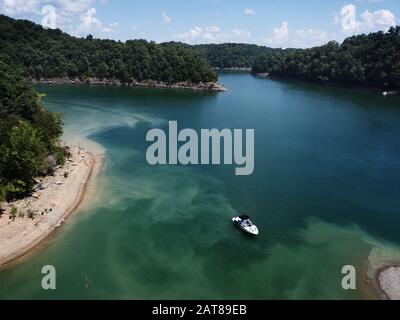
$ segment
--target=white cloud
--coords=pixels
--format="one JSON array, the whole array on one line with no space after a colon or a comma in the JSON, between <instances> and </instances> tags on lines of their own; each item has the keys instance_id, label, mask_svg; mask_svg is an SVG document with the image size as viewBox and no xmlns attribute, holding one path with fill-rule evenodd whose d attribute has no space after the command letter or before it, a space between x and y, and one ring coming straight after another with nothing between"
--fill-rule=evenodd
<instances>
[{"instance_id":1,"label":"white cloud","mask_svg":"<svg viewBox=\"0 0 400 320\"><path fill-rule=\"evenodd\" d=\"M288 21L283 21L280 26L273 29L272 36L268 37L264 39L264 44L275 47L281 47L285 48L290 47L299 47L303 48L316 46L324 44L328 41L328 33L322 30L314 29L299 29L292 32L290 30Z\"/></svg>"},{"instance_id":2,"label":"white cloud","mask_svg":"<svg viewBox=\"0 0 400 320\"><path fill-rule=\"evenodd\" d=\"M95 17L96 13L96 9L92 7L86 11L86 12L81 15L80 20L81 22L79 26L78 25L78 29L87 32L91 29L93 25L94 26L98 28L102 27L101 26L101 22Z\"/></svg>"},{"instance_id":3,"label":"white cloud","mask_svg":"<svg viewBox=\"0 0 400 320\"><path fill-rule=\"evenodd\" d=\"M114 31L114 27L118 27L118 23L115 22L107 26L103 26L103 24L96 16L97 10L93 7L89 7L85 12L80 15L80 22L76 28L72 30L72 33L78 35L87 34L91 32L99 32L110 33Z\"/></svg>"},{"instance_id":4,"label":"white cloud","mask_svg":"<svg viewBox=\"0 0 400 320\"><path fill-rule=\"evenodd\" d=\"M356 6L352 4L347 4L341 8L340 13L335 14L335 19L336 23L340 24L342 33L345 35L350 35L360 33L365 33L379 31L386 31L392 26L396 26L396 18L393 13L388 10L379 10L374 12L370 12L369 10L364 11L360 16L361 19L358 19Z\"/></svg>"},{"instance_id":5,"label":"white cloud","mask_svg":"<svg viewBox=\"0 0 400 320\"><path fill-rule=\"evenodd\" d=\"M324 44L329 41L328 37L328 33L322 30L312 29L300 29L295 31L295 35L293 39L292 38L292 43L294 47L309 47L318 46Z\"/></svg>"},{"instance_id":6,"label":"white cloud","mask_svg":"<svg viewBox=\"0 0 400 320\"><path fill-rule=\"evenodd\" d=\"M273 33L272 37L266 39L267 44L272 45L281 45L285 44L288 40L289 36L289 25L287 21L283 21L280 26L273 29Z\"/></svg>"},{"instance_id":7,"label":"white cloud","mask_svg":"<svg viewBox=\"0 0 400 320\"><path fill-rule=\"evenodd\" d=\"M255 15L256 13L256 11L252 9L248 8L247 7L244 11L245 14L248 15Z\"/></svg>"},{"instance_id":8,"label":"white cloud","mask_svg":"<svg viewBox=\"0 0 400 320\"><path fill-rule=\"evenodd\" d=\"M119 25L115 22L105 26L96 15L96 10L93 6L94 0L0 0L0 12L16 18L25 18L37 21L37 18L43 17L42 8L45 6L51 6L55 8L57 27L76 36L83 36L89 33L97 34L114 32L114 28ZM107 3L104 1L99 1L102 3Z\"/></svg>"},{"instance_id":9,"label":"white cloud","mask_svg":"<svg viewBox=\"0 0 400 320\"><path fill-rule=\"evenodd\" d=\"M12 16L17 17L29 15L39 15L43 6L49 5L54 6L57 10L59 15L69 15L73 13L80 13L88 9L95 0L0 0L0 11Z\"/></svg>"},{"instance_id":10,"label":"white cloud","mask_svg":"<svg viewBox=\"0 0 400 320\"><path fill-rule=\"evenodd\" d=\"M188 31L180 33L174 34L171 40L175 40L193 44L198 43L210 43L239 42L247 42L252 38L249 32L245 30L237 28L234 28L230 30L223 30L217 26L210 26L202 27L196 26Z\"/></svg>"},{"instance_id":11,"label":"white cloud","mask_svg":"<svg viewBox=\"0 0 400 320\"><path fill-rule=\"evenodd\" d=\"M13 16L20 16L28 14L38 14L40 13L39 6L39 2L41 1L35 0L2 0L1 2L0 0L1 11L8 15Z\"/></svg>"},{"instance_id":12,"label":"white cloud","mask_svg":"<svg viewBox=\"0 0 400 320\"><path fill-rule=\"evenodd\" d=\"M87 10L92 3L94 1L90 0L58 0L56 1L50 1L53 2L59 5L60 9L67 12L74 13L79 13L83 11Z\"/></svg>"},{"instance_id":13,"label":"white cloud","mask_svg":"<svg viewBox=\"0 0 400 320\"><path fill-rule=\"evenodd\" d=\"M367 10L361 15L361 16L363 20L364 21L363 26L366 31L372 31L381 30L386 31L391 27L396 25L396 19L395 17L390 11L386 10L382 10L376 11L372 13Z\"/></svg>"},{"instance_id":14,"label":"white cloud","mask_svg":"<svg viewBox=\"0 0 400 320\"><path fill-rule=\"evenodd\" d=\"M172 18L165 13L167 12L162 12L163 22L167 24L171 23L172 22Z\"/></svg>"},{"instance_id":15,"label":"white cloud","mask_svg":"<svg viewBox=\"0 0 400 320\"><path fill-rule=\"evenodd\" d=\"M368 10L357 16L357 7L353 4L347 4L341 8L341 12L335 14L335 22L340 25L342 36L338 35L334 33L330 34L322 30L309 28L310 29L300 29L293 31L290 30L288 21L283 21L280 26L274 28L271 35L264 39L264 43L270 46L287 48L288 47L300 47L304 48L322 45L332 39L336 39L338 40L344 36L347 36L360 33L366 33L378 31L386 31L392 26L396 26L396 18L393 13L387 10L380 10L372 12Z\"/></svg>"},{"instance_id":16,"label":"white cloud","mask_svg":"<svg viewBox=\"0 0 400 320\"><path fill-rule=\"evenodd\" d=\"M361 24L358 20L357 22L356 10L356 6L352 4L348 4L348 5L343 6L340 13L335 16L335 21L341 25L342 31L344 33L349 34L357 32L361 29Z\"/></svg>"}]
</instances>

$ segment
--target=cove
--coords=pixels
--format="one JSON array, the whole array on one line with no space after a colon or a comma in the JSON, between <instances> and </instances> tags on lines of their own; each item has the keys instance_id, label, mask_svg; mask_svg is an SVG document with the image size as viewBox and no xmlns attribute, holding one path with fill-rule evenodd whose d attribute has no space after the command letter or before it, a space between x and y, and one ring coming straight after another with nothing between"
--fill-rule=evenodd
<instances>
[{"instance_id":1,"label":"cove","mask_svg":"<svg viewBox=\"0 0 400 320\"><path fill-rule=\"evenodd\" d=\"M0 299L191 299L196 300L219 299L366 299L363 281L357 283L357 290L342 290L342 266L353 265L361 277L369 259L388 258L399 248L400 166L400 112L397 98L378 95L372 93L298 83L254 78L250 74L223 72L219 80L229 90L222 94L141 88L66 86L39 86L36 91L46 93L45 106L52 111L64 113L65 140L84 147L88 141L104 148L104 162L92 195L48 244L16 265L0 272ZM232 165L150 165L146 159L147 147L154 142L146 142L146 133L153 128L163 128L168 141L168 121L177 121L179 128L192 128L201 139L201 129L254 129L256 134L254 142L255 170L251 176L236 176ZM259 238L251 239L237 232L230 219L242 213L250 215L262 232ZM46 265L55 266L57 273L57 289L51 292L41 289L42 269Z\"/></svg>"}]
</instances>

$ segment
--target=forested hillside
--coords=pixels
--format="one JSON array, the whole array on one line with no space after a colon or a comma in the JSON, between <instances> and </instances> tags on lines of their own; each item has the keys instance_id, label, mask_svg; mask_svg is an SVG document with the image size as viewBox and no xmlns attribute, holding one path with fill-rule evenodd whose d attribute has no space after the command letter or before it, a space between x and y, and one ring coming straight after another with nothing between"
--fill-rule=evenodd
<instances>
[{"instance_id":1,"label":"forested hillside","mask_svg":"<svg viewBox=\"0 0 400 320\"><path fill-rule=\"evenodd\" d=\"M393 27L386 33L380 32L349 37L341 44L333 41L323 46L307 49L289 49L274 55L265 54L258 56L253 66L253 72L258 73L268 73L272 76L293 78L302 80L323 82L353 86L370 87L386 89L400 89L400 27Z\"/></svg>"},{"instance_id":2,"label":"forested hillside","mask_svg":"<svg viewBox=\"0 0 400 320\"><path fill-rule=\"evenodd\" d=\"M191 47L197 51L200 55L206 59L213 68L250 68L254 65L256 57L261 55L272 56L277 55L283 51L280 49L276 49L250 44L243 44L228 43L224 44L219 44L197 45Z\"/></svg>"},{"instance_id":3,"label":"forested hillside","mask_svg":"<svg viewBox=\"0 0 400 320\"><path fill-rule=\"evenodd\" d=\"M133 79L140 81L145 80L152 80L173 83L187 81L195 83L204 82L212 82L217 80L217 75L209 66L205 60L192 50L176 44L157 44L143 40L134 40L124 43L111 40L103 40L95 39L91 36L84 38L76 38L57 30L47 30L29 21L12 19L0 14L0 55L14 66L20 68L24 77L37 78L75 77L86 78L93 77L101 79L117 79L127 83Z\"/></svg>"},{"instance_id":4,"label":"forested hillside","mask_svg":"<svg viewBox=\"0 0 400 320\"><path fill-rule=\"evenodd\" d=\"M248 44L226 44L190 45L172 42L160 44L143 40L131 40L124 43L111 40L99 40L89 36L85 38L76 38L57 30L46 30L30 21L16 20L0 15L0 57L15 67L21 69L21 73L27 78L82 78L115 79L124 82L150 80L174 83L187 81L192 83L207 82L214 82L218 79L215 71L210 68L251 68L256 73L268 73L272 76L353 86L361 86L388 89L400 88L400 27L392 28L386 33L380 32L347 38L342 44L332 41L323 46L306 49L276 49Z\"/></svg>"},{"instance_id":5,"label":"forested hillside","mask_svg":"<svg viewBox=\"0 0 400 320\"><path fill-rule=\"evenodd\" d=\"M34 184L34 178L40 175L45 175L52 172L56 166L64 163L65 150L58 145L58 140L62 133L62 119L60 115L52 113L42 107L41 98L33 89L30 84L10 66L0 60L0 209L3 200L24 195L30 191Z\"/></svg>"}]
</instances>

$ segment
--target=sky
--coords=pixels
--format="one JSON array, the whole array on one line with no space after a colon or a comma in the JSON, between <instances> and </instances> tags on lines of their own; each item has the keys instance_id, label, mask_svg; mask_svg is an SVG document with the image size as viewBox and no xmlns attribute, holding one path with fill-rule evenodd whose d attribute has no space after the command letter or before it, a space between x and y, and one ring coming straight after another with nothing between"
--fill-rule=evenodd
<instances>
[{"instance_id":1,"label":"sky","mask_svg":"<svg viewBox=\"0 0 400 320\"><path fill-rule=\"evenodd\" d=\"M107 38L124 41L139 38L158 42L179 41L191 44L235 42L252 43L274 47L294 47L305 48L323 44L331 40L341 41L350 35L380 31L387 31L390 27L400 23L400 0L282 0L148 0L144 1L130 0L0 0L0 13L14 18L30 20L50 28L58 28L75 36L84 37L90 34L98 38Z\"/></svg>"}]
</instances>

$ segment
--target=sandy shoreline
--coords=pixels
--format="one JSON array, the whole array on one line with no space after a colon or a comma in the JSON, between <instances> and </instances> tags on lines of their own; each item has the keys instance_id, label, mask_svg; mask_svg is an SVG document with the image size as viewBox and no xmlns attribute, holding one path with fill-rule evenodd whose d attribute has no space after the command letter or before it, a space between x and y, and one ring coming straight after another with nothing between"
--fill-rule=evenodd
<instances>
[{"instance_id":1,"label":"sandy shoreline","mask_svg":"<svg viewBox=\"0 0 400 320\"><path fill-rule=\"evenodd\" d=\"M92 154L85 150L77 147L71 147L71 157L63 167L57 169L54 176L46 177L41 180L41 187L33 193L31 197L20 200L4 205L5 212L0 218L0 269L1 269L35 249L48 239L54 232L60 228L65 221L80 205L85 195L90 181L95 173L95 169L99 164L99 159ZM10 216L10 212L13 207L17 208L17 216L14 221Z\"/></svg>"}]
</instances>

